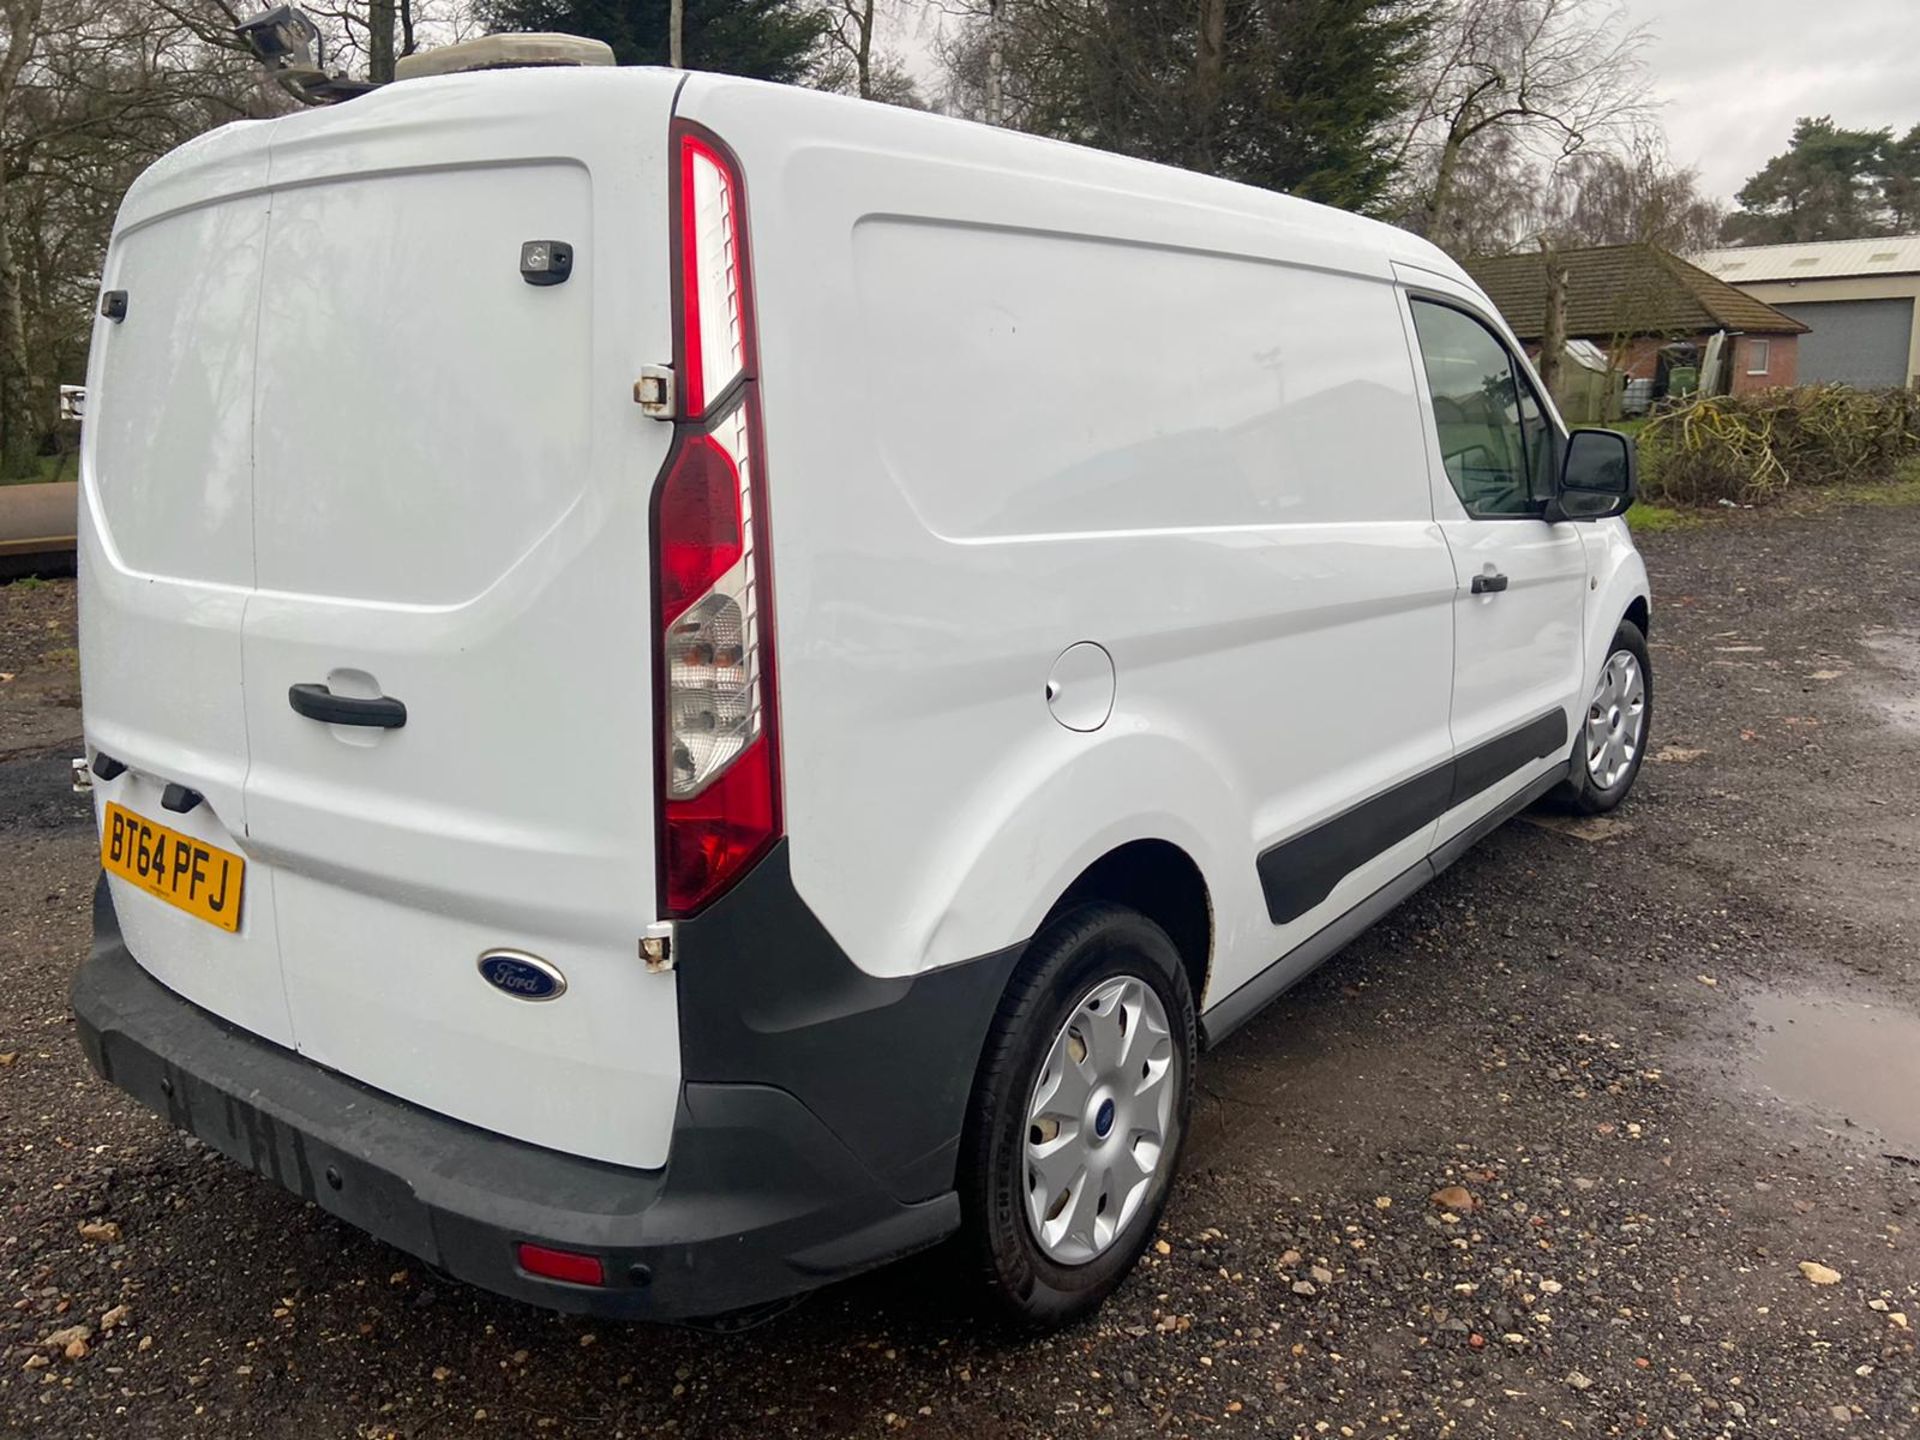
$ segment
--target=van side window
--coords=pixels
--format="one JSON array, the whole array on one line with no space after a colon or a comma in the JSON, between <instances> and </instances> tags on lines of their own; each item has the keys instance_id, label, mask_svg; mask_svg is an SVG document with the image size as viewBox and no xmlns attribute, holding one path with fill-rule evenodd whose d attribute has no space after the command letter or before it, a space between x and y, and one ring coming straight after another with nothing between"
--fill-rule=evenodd
<instances>
[{"instance_id":1,"label":"van side window","mask_svg":"<svg viewBox=\"0 0 1920 1440\"><path fill-rule=\"evenodd\" d=\"M1550 492L1551 424L1518 374L1508 351L1495 334L1463 311L1415 298L1412 308L1429 385L1442 458L1449 480L1469 515L1479 517L1535 515ZM1529 439L1539 459L1544 488L1529 463Z\"/></svg>"}]
</instances>

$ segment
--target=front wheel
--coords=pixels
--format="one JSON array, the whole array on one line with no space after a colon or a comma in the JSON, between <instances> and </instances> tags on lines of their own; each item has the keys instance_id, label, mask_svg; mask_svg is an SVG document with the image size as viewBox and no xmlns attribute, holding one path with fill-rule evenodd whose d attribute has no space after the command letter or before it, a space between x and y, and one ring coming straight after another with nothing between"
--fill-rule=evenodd
<instances>
[{"instance_id":1,"label":"front wheel","mask_svg":"<svg viewBox=\"0 0 1920 1440\"><path fill-rule=\"evenodd\" d=\"M1593 691L1573 759L1573 772L1563 791L1564 797L1576 812L1592 815L1612 810L1626 798L1643 763L1650 734L1653 711L1653 676L1645 638L1637 625L1625 619L1619 625Z\"/></svg>"},{"instance_id":2,"label":"front wheel","mask_svg":"<svg viewBox=\"0 0 1920 1440\"><path fill-rule=\"evenodd\" d=\"M1059 1325L1095 1309L1123 1280L1151 1236L1168 1194L1187 1125L1195 1032L1193 999L1179 953L1161 928L1134 910L1097 902L1074 909L1046 926L1034 941L1000 1008L981 1063L962 1152L961 1193L972 1263L998 1306L1028 1324Z\"/></svg>"}]
</instances>

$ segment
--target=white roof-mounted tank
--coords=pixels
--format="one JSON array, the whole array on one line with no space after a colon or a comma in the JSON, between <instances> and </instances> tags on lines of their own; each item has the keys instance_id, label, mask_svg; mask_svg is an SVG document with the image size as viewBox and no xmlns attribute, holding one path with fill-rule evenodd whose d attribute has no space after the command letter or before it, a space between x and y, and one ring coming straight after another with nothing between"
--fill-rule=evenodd
<instances>
[{"instance_id":1,"label":"white roof-mounted tank","mask_svg":"<svg viewBox=\"0 0 1920 1440\"><path fill-rule=\"evenodd\" d=\"M513 33L489 35L481 38L418 52L397 60L394 78L399 81L473 71L531 67L614 65L615 57L611 47L602 41L560 33Z\"/></svg>"}]
</instances>

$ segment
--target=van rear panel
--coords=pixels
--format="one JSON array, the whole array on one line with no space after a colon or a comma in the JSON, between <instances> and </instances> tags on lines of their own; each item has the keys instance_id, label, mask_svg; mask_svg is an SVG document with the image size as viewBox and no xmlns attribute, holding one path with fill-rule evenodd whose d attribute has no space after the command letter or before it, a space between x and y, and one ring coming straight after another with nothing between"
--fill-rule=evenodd
<instances>
[{"instance_id":1,"label":"van rear panel","mask_svg":"<svg viewBox=\"0 0 1920 1440\"><path fill-rule=\"evenodd\" d=\"M648 494L671 435L632 403L633 378L671 354L666 146L675 77L650 71L469 76L400 85L342 107L247 127L226 143L256 167L242 187L236 160L174 188L191 206L142 225L145 182L128 198L106 283L129 289L128 320L99 326L86 499L101 538L82 579L95 647L86 672L89 741L134 769L99 788L103 805L127 785L193 784L248 863L242 931L227 937L114 882L129 948L150 972L206 1008L377 1089L483 1128L591 1158L647 1168L665 1163L680 1079L673 976L647 972L637 942L655 912ZM178 628L202 648L177 705L155 716L117 673L129 634L152 634L156 667L189 650ZM159 323L190 337L189 366L222 356L214 398L168 409L164 444L139 448L131 429L166 402L170 356ZM241 515L199 572L172 553L214 549L150 529L155 513L205 514L210 457ZM323 724L289 704L294 685L405 704L402 728ZM540 1004L490 986L477 962L496 948L534 954L565 977L565 994ZM173 565L198 625L159 630L148 590L130 586L141 545ZM212 287L185 253L146 263L144 234L200 246L211 229L248 241ZM534 286L519 271L527 241L564 242L575 256L565 283Z\"/></svg>"}]
</instances>

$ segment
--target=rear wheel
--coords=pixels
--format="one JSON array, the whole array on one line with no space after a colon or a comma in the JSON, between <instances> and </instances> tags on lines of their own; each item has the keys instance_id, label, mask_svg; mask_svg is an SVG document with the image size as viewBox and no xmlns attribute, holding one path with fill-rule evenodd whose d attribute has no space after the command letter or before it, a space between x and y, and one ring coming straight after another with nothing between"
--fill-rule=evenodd
<instances>
[{"instance_id":1,"label":"rear wheel","mask_svg":"<svg viewBox=\"0 0 1920 1440\"><path fill-rule=\"evenodd\" d=\"M1078 908L1048 924L1035 939L999 1010L980 1068L963 1147L961 1189L971 1261L998 1306L1027 1323L1060 1324L1093 1310L1118 1286L1148 1241L1166 1201L1187 1125L1195 1029L1192 996L1179 953L1159 925L1124 907L1099 902Z\"/></svg>"},{"instance_id":2,"label":"rear wheel","mask_svg":"<svg viewBox=\"0 0 1920 1440\"><path fill-rule=\"evenodd\" d=\"M1592 694L1574 756L1574 771L1562 793L1571 807L1583 814L1609 812L1626 798L1644 760L1653 714L1653 677L1644 636L1636 625L1623 619L1616 632Z\"/></svg>"}]
</instances>

